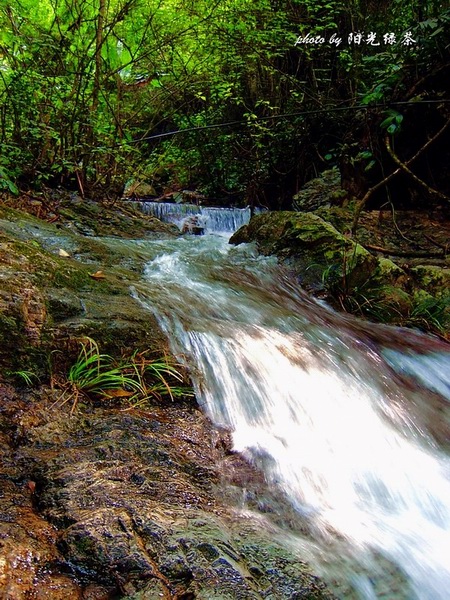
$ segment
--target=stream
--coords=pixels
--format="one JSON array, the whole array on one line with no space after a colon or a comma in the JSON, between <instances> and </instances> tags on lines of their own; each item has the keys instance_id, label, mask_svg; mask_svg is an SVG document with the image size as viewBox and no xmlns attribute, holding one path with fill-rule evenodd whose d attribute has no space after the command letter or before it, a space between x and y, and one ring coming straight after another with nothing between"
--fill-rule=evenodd
<instances>
[{"instance_id":1,"label":"stream","mask_svg":"<svg viewBox=\"0 0 450 600\"><path fill-rule=\"evenodd\" d=\"M142 282L130 291L145 309L155 314L172 343L172 349L190 368L199 402L215 424L231 429L234 448L263 470L267 482L282 491L287 503L306 523L299 532L286 520L285 525L270 523L270 515L252 515L316 569L339 598L443 600L450 597L450 470L448 424L450 393L450 354L447 346L430 337L406 330L368 324L337 313L307 296L271 258L259 257L251 245L229 246L229 234L223 233L152 242ZM237 509L246 512L245 495Z\"/></svg>"}]
</instances>

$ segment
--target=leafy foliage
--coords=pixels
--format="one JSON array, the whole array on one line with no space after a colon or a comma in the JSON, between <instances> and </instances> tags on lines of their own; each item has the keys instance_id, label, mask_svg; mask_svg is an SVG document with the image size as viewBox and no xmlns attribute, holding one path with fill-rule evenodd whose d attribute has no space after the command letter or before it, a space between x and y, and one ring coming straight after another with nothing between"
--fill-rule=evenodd
<instances>
[{"instance_id":1,"label":"leafy foliage","mask_svg":"<svg viewBox=\"0 0 450 600\"><path fill-rule=\"evenodd\" d=\"M18 380L23 384L28 387L32 387L34 385L39 382L39 376L32 371L24 369L11 372L10 375L14 376Z\"/></svg>"},{"instance_id":2,"label":"leafy foliage","mask_svg":"<svg viewBox=\"0 0 450 600\"><path fill-rule=\"evenodd\" d=\"M338 164L354 159L361 150L372 153L375 166L386 161L379 147L378 135L400 135L411 127L411 120L400 110L377 108L377 104L426 96L417 83L447 63L449 50L448 27L450 12L436 1L403 3L398 0L384 0L380 3L298 0L287 2L232 0L209 3L204 0L108 0L41 0L13 0L0 4L0 189L15 193L23 186L61 185L98 198L119 196L129 178L147 180L160 192L191 186L222 202L261 203L274 208L287 207L297 187L326 167L328 155ZM348 43L350 32L396 33L397 43L377 45ZM296 44L298 37L308 35L328 40L334 35L343 38L340 44ZM399 40L406 31L421 43L412 47L403 46ZM372 119L351 110L356 103L367 106ZM175 130L182 131L172 138L156 137ZM233 123L217 129L210 125ZM378 176L376 167L369 174Z\"/></svg>"}]
</instances>

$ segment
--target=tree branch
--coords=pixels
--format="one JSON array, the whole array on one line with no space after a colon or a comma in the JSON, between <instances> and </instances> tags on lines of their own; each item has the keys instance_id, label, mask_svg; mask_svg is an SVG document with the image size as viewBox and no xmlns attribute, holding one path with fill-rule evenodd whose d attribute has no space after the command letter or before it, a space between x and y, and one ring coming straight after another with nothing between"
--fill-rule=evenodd
<instances>
[{"instance_id":1,"label":"tree branch","mask_svg":"<svg viewBox=\"0 0 450 600\"><path fill-rule=\"evenodd\" d=\"M370 244L362 244L364 248L387 255L399 257L418 258L445 258L445 251L441 252L417 251L405 251L392 248L392 249Z\"/></svg>"},{"instance_id":2,"label":"tree branch","mask_svg":"<svg viewBox=\"0 0 450 600\"><path fill-rule=\"evenodd\" d=\"M428 149L431 144L435 141L443 134L450 124L450 118L434 136L433 136L409 159L389 175L368 190L364 196L357 205L352 226L352 234L355 236L360 215L362 210L373 193L388 183L405 168L407 168L420 156Z\"/></svg>"},{"instance_id":3,"label":"tree branch","mask_svg":"<svg viewBox=\"0 0 450 600\"><path fill-rule=\"evenodd\" d=\"M388 135L385 140L385 144L388 152L396 164L398 164L400 168L412 178L419 186L424 188L430 195L433 195L450 203L450 198L441 192L431 187L411 171L406 164L403 163L394 152L391 146Z\"/></svg>"}]
</instances>

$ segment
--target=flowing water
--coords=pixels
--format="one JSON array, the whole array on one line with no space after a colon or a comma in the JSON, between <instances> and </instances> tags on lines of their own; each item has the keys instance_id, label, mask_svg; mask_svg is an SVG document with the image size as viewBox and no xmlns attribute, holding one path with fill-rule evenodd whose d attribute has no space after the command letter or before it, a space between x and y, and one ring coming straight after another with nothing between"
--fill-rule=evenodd
<instances>
[{"instance_id":1,"label":"flowing water","mask_svg":"<svg viewBox=\"0 0 450 600\"><path fill-rule=\"evenodd\" d=\"M249 222L251 214L250 207L240 209L232 208L212 207L202 206L197 204L181 203L183 204L147 201L145 202L137 202L133 204L138 207L145 213L150 214L161 220L175 224L181 229L185 221L191 217L196 217L199 223L208 231L221 232L234 232L243 225ZM256 208L255 211L260 213L260 209Z\"/></svg>"},{"instance_id":2,"label":"flowing water","mask_svg":"<svg viewBox=\"0 0 450 600\"><path fill-rule=\"evenodd\" d=\"M339 598L443 600L450 597L450 460L448 455L450 399L450 353L447 346L431 338L403 330L368 324L337 314L306 296L270 259L259 257L250 245L230 246L226 236L209 235L148 243L151 256L141 284L131 291L145 309L155 314L172 341L174 351L190 366L199 401L214 423L231 429L234 447L264 471L267 481L285 495L286 502L305 523L302 533L288 524L284 530L279 524L272 531L302 557L306 558L333 587Z\"/></svg>"}]
</instances>

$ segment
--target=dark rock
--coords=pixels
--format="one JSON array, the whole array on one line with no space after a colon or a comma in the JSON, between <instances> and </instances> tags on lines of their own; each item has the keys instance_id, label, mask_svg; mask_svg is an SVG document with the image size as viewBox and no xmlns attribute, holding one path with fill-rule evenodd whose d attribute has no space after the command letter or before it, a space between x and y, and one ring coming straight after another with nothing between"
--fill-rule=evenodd
<instances>
[{"instance_id":1,"label":"dark rock","mask_svg":"<svg viewBox=\"0 0 450 600\"><path fill-rule=\"evenodd\" d=\"M204 235L204 226L201 221L200 217L196 215L192 215L185 218L182 223L181 231L183 234L187 233L193 235Z\"/></svg>"},{"instance_id":2,"label":"dark rock","mask_svg":"<svg viewBox=\"0 0 450 600\"><path fill-rule=\"evenodd\" d=\"M341 176L337 168L323 171L318 178L313 179L306 183L298 193L293 196L293 208L297 211L307 212L316 210L321 207L328 207L334 204L341 204L348 195L341 185Z\"/></svg>"}]
</instances>

